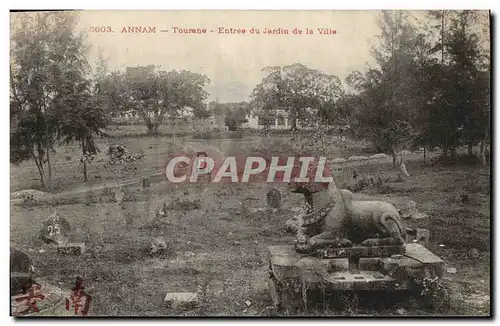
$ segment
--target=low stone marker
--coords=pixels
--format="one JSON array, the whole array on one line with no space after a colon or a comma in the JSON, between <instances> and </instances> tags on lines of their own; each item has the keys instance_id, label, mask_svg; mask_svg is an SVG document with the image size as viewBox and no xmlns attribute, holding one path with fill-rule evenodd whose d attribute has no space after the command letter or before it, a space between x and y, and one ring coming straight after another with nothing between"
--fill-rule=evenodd
<instances>
[{"instance_id":1,"label":"low stone marker","mask_svg":"<svg viewBox=\"0 0 500 326\"><path fill-rule=\"evenodd\" d=\"M270 208L274 208L275 209L280 207L281 205L281 194L279 190L275 188L272 188L267 194L267 203Z\"/></svg>"},{"instance_id":2,"label":"low stone marker","mask_svg":"<svg viewBox=\"0 0 500 326\"><path fill-rule=\"evenodd\" d=\"M144 188L145 190L150 188L151 186L151 184L149 178L143 178L142 181L143 190Z\"/></svg>"},{"instance_id":3,"label":"low stone marker","mask_svg":"<svg viewBox=\"0 0 500 326\"><path fill-rule=\"evenodd\" d=\"M188 306L193 307L197 305L198 303L198 294L195 292L170 292L168 293L167 293L164 300L169 307L184 306Z\"/></svg>"},{"instance_id":4,"label":"low stone marker","mask_svg":"<svg viewBox=\"0 0 500 326\"><path fill-rule=\"evenodd\" d=\"M85 251L85 243L65 243L67 244L63 244L59 245L57 249L59 254L64 255L80 255L84 253Z\"/></svg>"},{"instance_id":5,"label":"low stone marker","mask_svg":"<svg viewBox=\"0 0 500 326\"><path fill-rule=\"evenodd\" d=\"M39 238L46 243L55 243L60 244L66 242L69 237L70 232L71 228L68 222L65 218L61 217L56 213L49 216L48 220L44 222L40 230L39 234Z\"/></svg>"}]
</instances>

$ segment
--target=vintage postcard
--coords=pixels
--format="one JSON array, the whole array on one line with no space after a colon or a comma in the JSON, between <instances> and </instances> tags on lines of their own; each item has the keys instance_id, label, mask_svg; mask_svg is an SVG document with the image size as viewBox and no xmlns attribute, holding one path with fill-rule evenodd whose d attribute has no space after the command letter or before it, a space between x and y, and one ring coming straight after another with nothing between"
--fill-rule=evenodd
<instances>
[{"instance_id":1,"label":"vintage postcard","mask_svg":"<svg viewBox=\"0 0 500 326\"><path fill-rule=\"evenodd\" d=\"M394 11L14 11L10 12L10 286L11 317L58 316L140 316L144 317L239 316L379 316L491 316L491 164L491 104L490 11L464 10Z\"/></svg>"}]
</instances>

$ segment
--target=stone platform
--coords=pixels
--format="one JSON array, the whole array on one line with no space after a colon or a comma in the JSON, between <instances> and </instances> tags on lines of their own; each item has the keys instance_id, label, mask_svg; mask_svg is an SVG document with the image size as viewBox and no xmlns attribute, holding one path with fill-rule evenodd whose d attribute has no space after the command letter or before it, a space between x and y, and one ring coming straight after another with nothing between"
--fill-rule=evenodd
<instances>
[{"instance_id":1,"label":"stone platform","mask_svg":"<svg viewBox=\"0 0 500 326\"><path fill-rule=\"evenodd\" d=\"M319 289L323 291L350 290L385 290L392 291L409 290L413 285L412 280L416 278L431 277L442 277L444 261L420 244L416 243L410 243L403 246L388 246L372 247L356 246L349 248L337 248L322 250L316 257L296 252L293 246L269 246L269 268L270 274L269 287L273 301L276 306L283 305L284 301L288 302L293 301L292 297L300 291L301 285L307 283L307 289Z\"/></svg>"},{"instance_id":2,"label":"stone platform","mask_svg":"<svg viewBox=\"0 0 500 326\"><path fill-rule=\"evenodd\" d=\"M330 248L319 250L318 252L321 257L326 259L331 258L344 258L357 257L361 258L380 257L389 257L393 255L403 255L406 251L406 247L402 245L400 246L375 246L371 247L363 246L355 246L348 248Z\"/></svg>"}]
</instances>

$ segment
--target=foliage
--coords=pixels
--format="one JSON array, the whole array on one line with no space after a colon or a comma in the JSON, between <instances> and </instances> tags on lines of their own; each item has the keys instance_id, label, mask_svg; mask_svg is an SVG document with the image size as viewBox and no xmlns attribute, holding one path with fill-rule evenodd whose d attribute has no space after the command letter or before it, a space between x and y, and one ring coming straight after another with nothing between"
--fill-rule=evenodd
<instances>
[{"instance_id":1,"label":"foliage","mask_svg":"<svg viewBox=\"0 0 500 326\"><path fill-rule=\"evenodd\" d=\"M205 108L204 101L208 95L203 87L211 81L206 76L188 71L158 71L154 65L128 67L124 73L114 72L106 77L102 82L102 88L108 99L108 109L114 112L136 110L138 114L145 122L150 133L157 135L159 127L165 117L176 118L182 114L189 113L198 118L206 118L210 116L210 112Z\"/></svg>"},{"instance_id":2,"label":"foliage","mask_svg":"<svg viewBox=\"0 0 500 326\"><path fill-rule=\"evenodd\" d=\"M82 34L76 34L74 30L77 22L75 13L47 12L41 13L20 15L15 22L12 35L11 60L10 68L11 74L11 162L18 163L27 159L34 159L39 172L42 187L47 187L46 180L50 181L52 172L50 157L59 141L81 140L83 149L95 150L91 135L104 125L104 119L91 103L90 82L87 77L88 69L86 58L86 48Z\"/></svg>"},{"instance_id":3,"label":"foliage","mask_svg":"<svg viewBox=\"0 0 500 326\"><path fill-rule=\"evenodd\" d=\"M230 131L234 131L238 129L239 126L247 121L245 118L240 118L237 114L233 113L231 113L225 117L225 124L228 128Z\"/></svg>"},{"instance_id":4,"label":"foliage","mask_svg":"<svg viewBox=\"0 0 500 326\"><path fill-rule=\"evenodd\" d=\"M473 146L480 142L483 157L489 133L490 101L489 71L487 50L477 32L477 27L480 21L478 12L466 11L431 11L427 25L418 28L413 17L409 13L402 11L383 11L379 18L380 43L371 51L379 67L370 67L364 72L354 71L346 78L346 82L356 93L344 96L338 107L338 116L348 121L356 137L370 140L379 151L392 152L395 161L395 153L405 147L418 146L430 147L439 146L443 148L446 156L450 150L454 156L456 147L466 144L471 156ZM428 28L429 23L438 23Z\"/></svg>"},{"instance_id":5,"label":"foliage","mask_svg":"<svg viewBox=\"0 0 500 326\"><path fill-rule=\"evenodd\" d=\"M215 114L224 116L224 122L230 131L234 131L238 129L240 125L247 122L246 116L249 112L249 106L247 102L231 103L220 103L212 102L213 109L212 110Z\"/></svg>"},{"instance_id":6,"label":"foliage","mask_svg":"<svg viewBox=\"0 0 500 326\"><path fill-rule=\"evenodd\" d=\"M382 131L383 137L386 144L390 144L394 152L399 152L410 147L413 137L413 130L411 125L407 121L401 120L398 120L389 122L387 129Z\"/></svg>"},{"instance_id":7,"label":"foliage","mask_svg":"<svg viewBox=\"0 0 500 326\"><path fill-rule=\"evenodd\" d=\"M342 95L344 91L339 78L333 75L329 75L320 71L309 68L301 64L294 64L289 66L279 67L268 67L263 70L267 72L267 76L263 78L262 82L255 87L251 96L251 104L253 108L268 113L280 109L285 110L288 114L292 123L292 129L297 129L297 119L304 119L310 116L312 107L314 113L324 117L328 117L335 108L336 103Z\"/></svg>"},{"instance_id":8,"label":"foliage","mask_svg":"<svg viewBox=\"0 0 500 326\"><path fill-rule=\"evenodd\" d=\"M446 283L444 282L442 278L436 277L434 278L426 277L421 280L421 286L422 290L420 294L423 302L428 306L433 309L438 311L449 306L450 298L450 290Z\"/></svg>"}]
</instances>

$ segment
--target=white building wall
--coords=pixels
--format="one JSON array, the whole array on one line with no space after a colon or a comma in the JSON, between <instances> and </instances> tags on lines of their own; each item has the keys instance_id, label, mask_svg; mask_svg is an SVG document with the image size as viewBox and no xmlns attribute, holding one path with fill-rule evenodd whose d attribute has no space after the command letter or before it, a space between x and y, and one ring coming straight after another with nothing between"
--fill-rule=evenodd
<instances>
[{"instance_id":1,"label":"white building wall","mask_svg":"<svg viewBox=\"0 0 500 326\"><path fill-rule=\"evenodd\" d=\"M259 120L258 116L246 115L245 117L247 121L246 123L242 124L242 128L257 129L258 129L263 126L259 126L258 122Z\"/></svg>"},{"instance_id":2,"label":"white building wall","mask_svg":"<svg viewBox=\"0 0 500 326\"><path fill-rule=\"evenodd\" d=\"M242 124L241 128L254 129L261 129L265 126L259 124L259 116L247 115L245 117L247 121L246 123ZM270 129L277 129L281 130L290 129L292 125L290 118L284 117L283 119L284 124L279 124L278 122L278 118L274 119L274 124L270 125ZM300 126L299 122L298 120L297 124L298 128Z\"/></svg>"}]
</instances>

